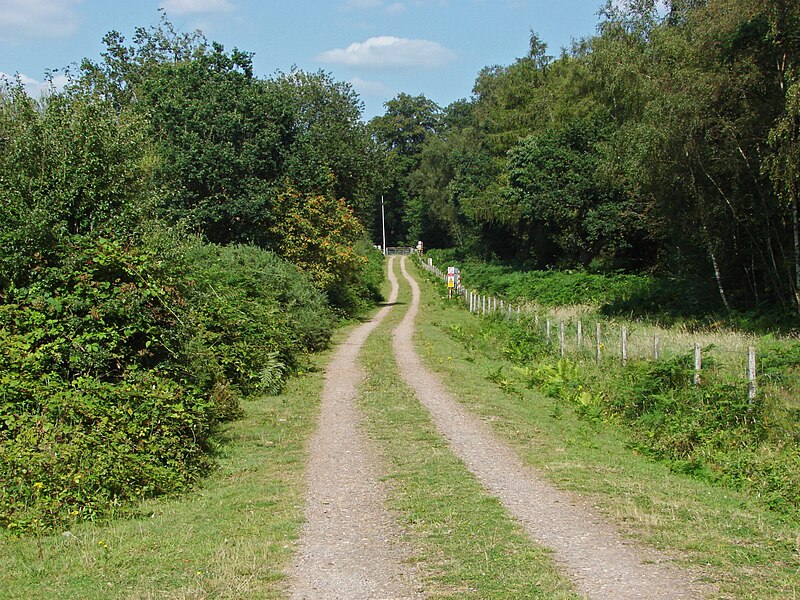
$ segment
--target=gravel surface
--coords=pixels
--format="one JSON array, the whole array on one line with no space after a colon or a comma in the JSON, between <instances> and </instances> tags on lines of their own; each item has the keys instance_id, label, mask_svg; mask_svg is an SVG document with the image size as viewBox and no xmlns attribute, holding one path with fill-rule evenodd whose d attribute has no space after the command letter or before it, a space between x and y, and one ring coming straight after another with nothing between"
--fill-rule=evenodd
<instances>
[{"instance_id":1,"label":"gravel surface","mask_svg":"<svg viewBox=\"0 0 800 600\"><path fill-rule=\"evenodd\" d=\"M385 494L374 457L378 456L358 428L360 415L353 404L364 373L355 365L358 352L371 331L384 319L397 297L398 287L392 268L393 258L389 260L389 271L392 290L389 301L372 320L358 327L336 352L327 370L317 430L310 443L306 516L298 553L290 579L292 599L339 599L420 598L415 572L408 560L409 554L400 541L401 531L384 507Z\"/></svg>"},{"instance_id":2,"label":"gravel surface","mask_svg":"<svg viewBox=\"0 0 800 600\"><path fill-rule=\"evenodd\" d=\"M413 346L414 320L419 308L419 286L407 272L404 257L401 263L402 274L412 287L413 301L403 320L394 333L394 351L403 377L429 412L441 434L448 439L453 450L482 483L522 525L533 539L553 550L556 558L576 584L579 591L588 597L606 600L639 598L651 600L699 598L708 591L690 575L666 563L667 559L654 551L639 547L602 522L580 499L552 487L528 466L479 419L466 411L445 389L438 377L423 365Z\"/></svg>"}]
</instances>

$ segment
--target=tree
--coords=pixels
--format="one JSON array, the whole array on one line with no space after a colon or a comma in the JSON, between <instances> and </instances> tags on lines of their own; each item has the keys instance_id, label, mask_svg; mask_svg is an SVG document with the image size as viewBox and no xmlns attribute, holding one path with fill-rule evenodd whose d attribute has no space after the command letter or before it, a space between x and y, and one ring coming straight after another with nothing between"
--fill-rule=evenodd
<instances>
[{"instance_id":1,"label":"tree","mask_svg":"<svg viewBox=\"0 0 800 600\"><path fill-rule=\"evenodd\" d=\"M110 102L76 89L66 94L49 96L39 104L27 96L20 85L0 94L0 215L0 293L10 285L25 286L31 279L37 266L56 263L72 237L81 236L131 238L152 204L149 198L152 167L150 147L144 124L138 116L128 111L118 114Z\"/></svg>"},{"instance_id":2,"label":"tree","mask_svg":"<svg viewBox=\"0 0 800 600\"><path fill-rule=\"evenodd\" d=\"M363 235L363 228L346 202L328 195L308 194L289 189L278 195L275 210L276 216L270 230L274 246L278 253L301 268L318 288L327 294L332 304L345 310L351 298L351 287L357 283L367 260L355 250Z\"/></svg>"},{"instance_id":3,"label":"tree","mask_svg":"<svg viewBox=\"0 0 800 600\"><path fill-rule=\"evenodd\" d=\"M219 243L242 242L265 243L264 233L270 222L270 186L282 176L292 135L293 115L291 101L273 87L252 77L251 56L235 50L228 55L221 46L214 44L211 49L187 62L165 63L152 70L139 86L138 109L148 115L154 138L158 140L161 159L159 166L160 181L165 191L163 208L171 219L184 219L204 233L209 240Z\"/></svg>"},{"instance_id":4,"label":"tree","mask_svg":"<svg viewBox=\"0 0 800 600\"><path fill-rule=\"evenodd\" d=\"M284 176L299 190L312 194L329 194L346 200L363 223L371 223L375 215L375 207L373 195L377 167L375 159L376 149L361 119L363 105L350 84L336 81L326 72L308 73L294 69L291 73L281 75L268 85L276 88L288 101L292 109L291 141L287 153Z\"/></svg>"},{"instance_id":5,"label":"tree","mask_svg":"<svg viewBox=\"0 0 800 600\"><path fill-rule=\"evenodd\" d=\"M416 241L409 239L410 228L414 228L418 231L419 211L409 205L407 177L418 167L422 150L427 139L435 134L439 127L441 110L435 103L421 95L413 97L402 93L386 103L386 114L372 119L369 124L370 133L383 150L387 173L386 171L382 182L378 182L384 196L386 217L387 242Z\"/></svg>"},{"instance_id":6,"label":"tree","mask_svg":"<svg viewBox=\"0 0 800 600\"><path fill-rule=\"evenodd\" d=\"M533 252L532 256L518 256L524 260L534 260L541 266L556 264L567 267L578 266L588 267L592 261L609 269L624 266L624 256L642 236L641 220L632 201L620 189L615 189L600 177L599 168L602 158L599 146L606 134L598 121L579 120L525 139L509 153L509 187L507 191L520 211L519 234L521 252Z\"/></svg>"}]
</instances>

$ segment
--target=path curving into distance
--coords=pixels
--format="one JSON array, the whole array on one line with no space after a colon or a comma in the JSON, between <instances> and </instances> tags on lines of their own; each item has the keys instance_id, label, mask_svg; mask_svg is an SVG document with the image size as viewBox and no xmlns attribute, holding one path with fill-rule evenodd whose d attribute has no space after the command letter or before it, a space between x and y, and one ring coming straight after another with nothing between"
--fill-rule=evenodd
<instances>
[{"instance_id":1,"label":"path curving into distance","mask_svg":"<svg viewBox=\"0 0 800 600\"><path fill-rule=\"evenodd\" d=\"M556 560L575 583L578 590L590 598L601 600L678 600L703 597L703 587L687 574L667 564L664 557L622 538L618 532L604 524L575 498L554 488L528 466L478 418L465 410L444 387L438 377L423 364L413 345L414 322L419 309L420 287L409 274L403 257L401 264L402 274L412 288L413 298L407 313L393 333L393 349L404 381L413 389L422 405L427 409L440 433L448 440L453 451L475 475L486 489L498 498L510 514L519 521L532 539L553 550Z\"/></svg>"},{"instance_id":2,"label":"path curving into distance","mask_svg":"<svg viewBox=\"0 0 800 600\"><path fill-rule=\"evenodd\" d=\"M389 301L372 320L359 326L337 350L326 371L317 430L310 441L305 518L299 548L290 579L291 599L337 599L418 598L415 574L402 547L400 530L384 507L385 494L380 479L380 473L373 458L378 455L358 429L360 415L354 403L363 374L356 361L359 350L371 332L387 316L398 296L398 283L393 271L393 256L387 266L392 288Z\"/></svg>"}]
</instances>

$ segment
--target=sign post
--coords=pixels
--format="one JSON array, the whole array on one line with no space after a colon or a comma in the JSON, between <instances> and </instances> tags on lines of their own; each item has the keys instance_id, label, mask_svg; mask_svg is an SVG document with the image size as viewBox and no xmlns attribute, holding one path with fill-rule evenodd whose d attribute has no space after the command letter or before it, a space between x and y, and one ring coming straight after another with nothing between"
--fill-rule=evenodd
<instances>
[{"instance_id":1,"label":"sign post","mask_svg":"<svg viewBox=\"0 0 800 600\"><path fill-rule=\"evenodd\" d=\"M455 293L457 293L460 286L460 272L458 268L452 267L448 267L446 280L449 293L449 298L452 299Z\"/></svg>"}]
</instances>

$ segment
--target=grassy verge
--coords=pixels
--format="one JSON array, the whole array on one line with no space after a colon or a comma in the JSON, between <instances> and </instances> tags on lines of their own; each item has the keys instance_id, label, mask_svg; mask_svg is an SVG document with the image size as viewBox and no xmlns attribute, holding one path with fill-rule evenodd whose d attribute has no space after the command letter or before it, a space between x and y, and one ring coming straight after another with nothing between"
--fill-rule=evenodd
<instances>
[{"instance_id":1,"label":"grassy verge","mask_svg":"<svg viewBox=\"0 0 800 600\"><path fill-rule=\"evenodd\" d=\"M534 546L506 513L497 500L489 495L451 452L410 390L401 382L391 349L391 331L403 315L403 305L409 302L410 290L405 284L398 300L401 304L366 342L362 358L369 376L362 390L362 407L366 411L369 432L381 449L391 485L391 503L414 538L415 546L421 549L419 559L422 571L427 574L426 591L431 597L456 598L573 598L572 585L557 572L548 551Z\"/></svg>"},{"instance_id":2,"label":"grassy verge","mask_svg":"<svg viewBox=\"0 0 800 600\"><path fill-rule=\"evenodd\" d=\"M416 344L422 356L466 406L490 421L499 434L517 448L524 459L559 487L579 493L628 534L677 557L688 566L705 572L711 580L719 582L721 593L738 598L795 598L800 590L800 527L762 507L748 496L675 474L631 450L631 440L624 429L608 423L580 420L570 406L527 389L514 375L513 365L502 357L496 341L476 327L476 317L447 303L441 288L423 281L423 305L418 322ZM419 270L417 278L426 279Z\"/></svg>"},{"instance_id":3,"label":"grassy verge","mask_svg":"<svg viewBox=\"0 0 800 600\"><path fill-rule=\"evenodd\" d=\"M115 519L103 524L85 524L68 532L39 538L15 539L4 533L0 540L0 598L238 598L279 598L285 588L284 575L302 519L303 476L306 442L315 425L324 365L330 353L312 357L317 370L290 381L283 395L244 402L245 418L227 425L219 436L219 469L192 493L143 503L134 518ZM334 341L340 341L347 331L339 331Z\"/></svg>"}]
</instances>

